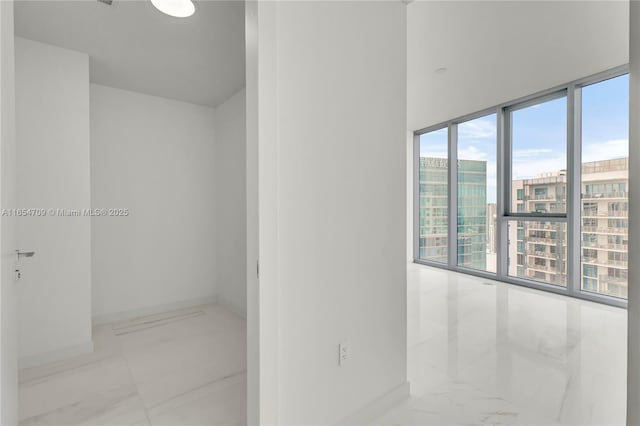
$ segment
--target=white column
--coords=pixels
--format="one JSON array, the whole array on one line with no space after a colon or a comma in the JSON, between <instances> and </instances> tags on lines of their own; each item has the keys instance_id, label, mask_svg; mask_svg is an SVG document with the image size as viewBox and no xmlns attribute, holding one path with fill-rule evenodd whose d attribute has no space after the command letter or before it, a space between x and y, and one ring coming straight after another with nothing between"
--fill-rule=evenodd
<instances>
[{"instance_id":1,"label":"white column","mask_svg":"<svg viewBox=\"0 0 640 426\"><path fill-rule=\"evenodd\" d=\"M640 1L632 0L630 4L630 93L629 166L629 247L628 329L627 425L636 426L640 424L640 281L640 122L638 118L640 114Z\"/></svg>"},{"instance_id":2,"label":"white column","mask_svg":"<svg viewBox=\"0 0 640 426\"><path fill-rule=\"evenodd\" d=\"M277 237L276 132L276 18L277 2L247 1L245 8L246 71L247 203L247 413L248 425L278 424L278 321Z\"/></svg>"},{"instance_id":3,"label":"white column","mask_svg":"<svg viewBox=\"0 0 640 426\"><path fill-rule=\"evenodd\" d=\"M17 303L16 284L14 279L15 261L15 219L5 216L0 219L0 281L1 287L0 300L1 348L0 359L1 363L0 378L1 382L0 395L1 402L0 415L0 425L18 425L17 382L17 340L16 307ZM13 16L13 0L2 0L0 4L0 159L0 208L7 209L15 207L16 162L15 125L14 33Z\"/></svg>"},{"instance_id":4,"label":"white column","mask_svg":"<svg viewBox=\"0 0 640 426\"><path fill-rule=\"evenodd\" d=\"M361 424L374 406L387 405L407 396L406 365L406 5L398 1L302 2L280 1L247 4L247 150L254 167L248 165L250 204L257 205L257 242L260 271L259 279L248 282L249 424ZM349 347L348 361L338 363L338 345ZM257 151L257 183L253 175ZM255 267L255 257L247 262ZM254 221L250 207L248 217Z\"/></svg>"}]
</instances>

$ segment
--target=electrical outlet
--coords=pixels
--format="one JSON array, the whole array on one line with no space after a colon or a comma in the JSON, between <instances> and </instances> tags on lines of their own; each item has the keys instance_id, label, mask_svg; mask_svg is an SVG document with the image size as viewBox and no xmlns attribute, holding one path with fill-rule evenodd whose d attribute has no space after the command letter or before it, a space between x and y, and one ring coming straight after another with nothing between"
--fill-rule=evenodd
<instances>
[{"instance_id":1,"label":"electrical outlet","mask_svg":"<svg viewBox=\"0 0 640 426\"><path fill-rule=\"evenodd\" d=\"M339 358L338 359L338 365L341 366L347 361L350 355L350 350L348 344L343 342L338 345Z\"/></svg>"}]
</instances>

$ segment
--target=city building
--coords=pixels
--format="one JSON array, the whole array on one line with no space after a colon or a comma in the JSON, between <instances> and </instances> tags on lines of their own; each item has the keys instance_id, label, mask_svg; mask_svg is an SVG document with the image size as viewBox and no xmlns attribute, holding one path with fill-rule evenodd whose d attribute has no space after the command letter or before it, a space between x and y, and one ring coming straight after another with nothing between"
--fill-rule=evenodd
<instances>
[{"instance_id":1,"label":"city building","mask_svg":"<svg viewBox=\"0 0 640 426\"><path fill-rule=\"evenodd\" d=\"M458 160L458 234L457 243L458 265L466 267L485 270L487 266L487 195L486 191L487 171L487 161L465 160ZM420 254L422 258L440 262L446 262L448 253L447 235L448 231L448 160L434 157L420 157Z\"/></svg>"},{"instance_id":2,"label":"city building","mask_svg":"<svg viewBox=\"0 0 640 426\"><path fill-rule=\"evenodd\" d=\"M628 195L628 176L629 162L628 158L617 159L584 163L582 169L582 254L582 289L618 297L627 297L628 239L628 214L629 210Z\"/></svg>"},{"instance_id":3,"label":"city building","mask_svg":"<svg viewBox=\"0 0 640 426\"><path fill-rule=\"evenodd\" d=\"M583 290L619 297L627 297L628 205L628 158L615 159L582 163L581 244L581 284ZM514 220L509 223L509 274L516 277L565 286L567 277L567 252L566 223L559 221L532 221ZM514 180L512 197L517 212L540 213L564 213L566 209L566 170L553 173L546 173L531 179Z\"/></svg>"},{"instance_id":4,"label":"city building","mask_svg":"<svg viewBox=\"0 0 640 426\"><path fill-rule=\"evenodd\" d=\"M514 220L509 222L509 275L516 277L565 286L566 282L566 224L563 222ZM516 213L564 213L566 209L566 170L552 173L545 173L531 179L518 179L513 181L512 188L512 198Z\"/></svg>"}]
</instances>

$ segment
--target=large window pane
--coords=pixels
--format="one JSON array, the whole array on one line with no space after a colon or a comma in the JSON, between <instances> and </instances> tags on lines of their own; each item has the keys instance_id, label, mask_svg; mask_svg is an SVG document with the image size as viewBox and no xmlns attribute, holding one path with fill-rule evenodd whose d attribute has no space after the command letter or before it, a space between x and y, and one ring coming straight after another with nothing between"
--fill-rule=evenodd
<instances>
[{"instance_id":1,"label":"large window pane","mask_svg":"<svg viewBox=\"0 0 640 426\"><path fill-rule=\"evenodd\" d=\"M420 135L419 182L419 258L438 262L447 263L448 255L448 130L446 128Z\"/></svg>"},{"instance_id":2,"label":"large window pane","mask_svg":"<svg viewBox=\"0 0 640 426\"><path fill-rule=\"evenodd\" d=\"M567 109L566 96L513 111L511 115L512 131L512 199L511 212L516 213L566 213L566 193L567 145L566 141L567 127Z\"/></svg>"},{"instance_id":3,"label":"large window pane","mask_svg":"<svg viewBox=\"0 0 640 426\"><path fill-rule=\"evenodd\" d=\"M496 114L486 116L458 124L458 198L457 221L458 239L457 243L458 265L475 269L492 272L496 271L496 148Z\"/></svg>"},{"instance_id":4,"label":"large window pane","mask_svg":"<svg viewBox=\"0 0 640 426\"><path fill-rule=\"evenodd\" d=\"M566 261L567 257L566 240L566 223L550 221L523 221L511 220L508 225L509 247L508 251L509 275L515 277L562 286L566 286Z\"/></svg>"},{"instance_id":5,"label":"large window pane","mask_svg":"<svg viewBox=\"0 0 640 426\"><path fill-rule=\"evenodd\" d=\"M582 88L582 212L581 287L583 291L594 292L623 298L627 298L628 212L628 123L629 82L628 75L618 77Z\"/></svg>"}]
</instances>

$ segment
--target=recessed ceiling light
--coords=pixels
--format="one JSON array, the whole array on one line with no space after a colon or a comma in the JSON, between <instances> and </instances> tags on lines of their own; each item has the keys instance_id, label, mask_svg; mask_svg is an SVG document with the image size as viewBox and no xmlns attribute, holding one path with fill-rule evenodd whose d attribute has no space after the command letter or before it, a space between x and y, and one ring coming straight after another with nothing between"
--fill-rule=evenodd
<instances>
[{"instance_id":1,"label":"recessed ceiling light","mask_svg":"<svg viewBox=\"0 0 640 426\"><path fill-rule=\"evenodd\" d=\"M191 16L195 11L195 7L194 3L190 0L151 0L151 3L160 11L170 16L182 18Z\"/></svg>"},{"instance_id":2,"label":"recessed ceiling light","mask_svg":"<svg viewBox=\"0 0 640 426\"><path fill-rule=\"evenodd\" d=\"M437 74L444 74L447 70L447 68L445 67L438 67L440 68L436 68L434 72Z\"/></svg>"}]
</instances>

